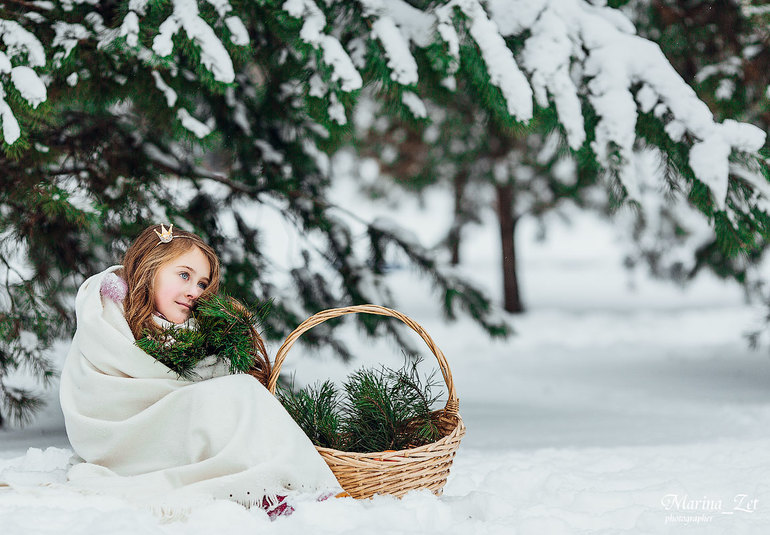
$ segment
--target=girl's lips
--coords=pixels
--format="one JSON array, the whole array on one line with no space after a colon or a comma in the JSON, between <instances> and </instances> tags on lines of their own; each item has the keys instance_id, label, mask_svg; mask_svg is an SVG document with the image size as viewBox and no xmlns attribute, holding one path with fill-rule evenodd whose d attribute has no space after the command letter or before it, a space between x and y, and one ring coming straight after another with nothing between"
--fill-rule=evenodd
<instances>
[{"instance_id":1,"label":"girl's lips","mask_svg":"<svg viewBox=\"0 0 770 535\"><path fill-rule=\"evenodd\" d=\"M185 303L181 303L177 302L178 305L183 306L189 309L191 309L191 305Z\"/></svg>"}]
</instances>

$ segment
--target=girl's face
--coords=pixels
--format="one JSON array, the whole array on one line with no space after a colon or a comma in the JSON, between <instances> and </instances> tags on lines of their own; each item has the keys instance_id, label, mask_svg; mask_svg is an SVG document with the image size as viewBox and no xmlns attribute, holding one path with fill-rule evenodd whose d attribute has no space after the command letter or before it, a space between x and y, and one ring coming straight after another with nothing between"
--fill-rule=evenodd
<instances>
[{"instance_id":1,"label":"girl's face","mask_svg":"<svg viewBox=\"0 0 770 535\"><path fill-rule=\"evenodd\" d=\"M186 252L161 266L156 272L154 282L154 299L156 311L169 321L176 324L184 323L189 317L193 305L210 283L210 266L206 257L198 247L192 247Z\"/></svg>"}]
</instances>

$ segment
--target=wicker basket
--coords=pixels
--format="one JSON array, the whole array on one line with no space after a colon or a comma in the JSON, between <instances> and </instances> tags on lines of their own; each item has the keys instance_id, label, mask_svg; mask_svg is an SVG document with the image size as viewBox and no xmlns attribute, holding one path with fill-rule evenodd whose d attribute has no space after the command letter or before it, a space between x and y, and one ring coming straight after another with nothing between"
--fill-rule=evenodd
<instances>
[{"instance_id":1,"label":"wicker basket","mask_svg":"<svg viewBox=\"0 0 770 535\"><path fill-rule=\"evenodd\" d=\"M321 447L315 447L327 463L345 491L355 498L368 498L376 494L387 494L399 497L414 489L428 489L439 496L446 482L455 453L465 432L465 427L459 413L459 404L449 367L444 355L420 325L401 313L381 306L368 304L327 310L317 313L306 320L289 335L277 353L267 387L274 395L282 363L295 341L305 332L324 321L350 313L366 313L394 317L405 323L420 335L438 360L443 377L448 389L448 398L445 408L433 413L441 435L440 439L433 443L405 450L368 453L356 453Z\"/></svg>"}]
</instances>

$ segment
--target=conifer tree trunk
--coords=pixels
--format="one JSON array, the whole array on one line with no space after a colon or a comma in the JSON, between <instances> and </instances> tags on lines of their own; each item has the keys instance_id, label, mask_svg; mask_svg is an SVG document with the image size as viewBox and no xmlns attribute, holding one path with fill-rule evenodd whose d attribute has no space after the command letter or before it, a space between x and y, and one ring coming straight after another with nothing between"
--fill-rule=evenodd
<instances>
[{"instance_id":1,"label":"conifer tree trunk","mask_svg":"<svg viewBox=\"0 0 770 535\"><path fill-rule=\"evenodd\" d=\"M451 265L455 266L460 264L460 253L461 235L462 229L466 221L466 215L464 211L464 199L466 187L468 179L468 169L462 168L454 179L454 221L447 239L451 254Z\"/></svg>"},{"instance_id":2,"label":"conifer tree trunk","mask_svg":"<svg viewBox=\"0 0 770 535\"><path fill-rule=\"evenodd\" d=\"M513 313L520 313L524 311L520 296L516 269L515 238L516 219L513 212L514 191L512 183L496 185L497 199L498 204L497 208L501 239L502 259L504 310Z\"/></svg>"}]
</instances>

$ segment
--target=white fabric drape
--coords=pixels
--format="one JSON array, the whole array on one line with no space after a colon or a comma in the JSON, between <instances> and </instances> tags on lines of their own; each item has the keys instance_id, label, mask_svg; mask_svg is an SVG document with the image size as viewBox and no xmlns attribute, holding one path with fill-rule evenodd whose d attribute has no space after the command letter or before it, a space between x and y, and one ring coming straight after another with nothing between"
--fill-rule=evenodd
<instances>
[{"instance_id":1,"label":"white fabric drape","mask_svg":"<svg viewBox=\"0 0 770 535\"><path fill-rule=\"evenodd\" d=\"M227 375L199 381L179 380L174 372L138 348L124 316L121 304L100 295L102 280L121 266L114 266L84 281L76 298L77 329L61 375L60 398L68 436L75 452L86 461L75 465L69 472L70 483L76 486L144 498L171 493L211 496L245 502L257 502L264 496L272 497L297 492L340 488L336 479L309 440L276 399L255 379L247 375Z\"/></svg>"}]
</instances>

